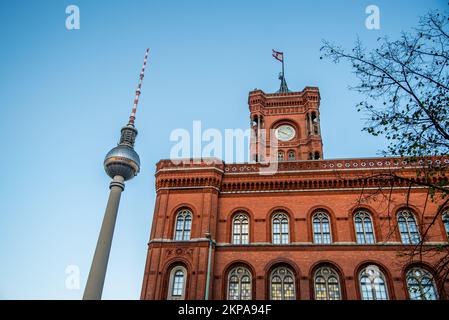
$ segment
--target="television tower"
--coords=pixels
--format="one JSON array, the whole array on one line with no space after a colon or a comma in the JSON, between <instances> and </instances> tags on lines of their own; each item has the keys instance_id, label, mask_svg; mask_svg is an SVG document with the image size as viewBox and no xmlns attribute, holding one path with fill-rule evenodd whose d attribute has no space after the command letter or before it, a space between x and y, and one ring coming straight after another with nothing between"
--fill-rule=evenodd
<instances>
[{"instance_id":1,"label":"television tower","mask_svg":"<svg viewBox=\"0 0 449 320\"><path fill-rule=\"evenodd\" d=\"M146 51L132 110L127 126L122 127L120 140L117 146L110 150L107 154L104 161L104 168L107 174L113 179L110 184L110 193L101 228L88 278L83 296L83 300L99 300L101 299L114 230L121 194L125 186L124 181L128 180L136 176L140 168L140 159L134 148L135 139L138 132L134 125L135 117L147 60L149 49Z\"/></svg>"}]
</instances>

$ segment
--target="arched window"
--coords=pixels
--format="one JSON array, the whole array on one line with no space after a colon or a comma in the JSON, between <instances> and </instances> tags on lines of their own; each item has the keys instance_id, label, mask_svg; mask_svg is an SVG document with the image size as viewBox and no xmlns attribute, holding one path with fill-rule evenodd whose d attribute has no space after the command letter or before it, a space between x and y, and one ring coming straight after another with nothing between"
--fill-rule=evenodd
<instances>
[{"instance_id":1,"label":"arched window","mask_svg":"<svg viewBox=\"0 0 449 320\"><path fill-rule=\"evenodd\" d=\"M316 271L314 276L315 290L315 300L341 300L341 293L339 280L339 276L333 268L327 267L321 267Z\"/></svg>"},{"instance_id":2,"label":"arched window","mask_svg":"<svg viewBox=\"0 0 449 320\"><path fill-rule=\"evenodd\" d=\"M331 242L331 238L330 223L328 215L324 212L317 212L313 217L313 225L314 243L319 244L330 244Z\"/></svg>"},{"instance_id":3,"label":"arched window","mask_svg":"<svg viewBox=\"0 0 449 320\"><path fill-rule=\"evenodd\" d=\"M293 150L289 150L291 151L288 151L288 160L295 160L295 152Z\"/></svg>"},{"instance_id":4,"label":"arched window","mask_svg":"<svg viewBox=\"0 0 449 320\"><path fill-rule=\"evenodd\" d=\"M182 209L184 210L179 211L177 215L175 229L175 235L174 240L190 240L191 227L192 223L192 215L190 211L186 209Z\"/></svg>"},{"instance_id":5,"label":"arched window","mask_svg":"<svg viewBox=\"0 0 449 320\"><path fill-rule=\"evenodd\" d=\"M252 284L252 277L250 271L244 267L240 266L232 269L229 274L228 279L228 300L252 300L252 292L251 288Z\"/></svg>"},{"instance_id":6,"label":"arched window","mask_svg":"<svg viewBox=\"0 0 449 320\"><path fill-rule=\"evenodd\" d=\"M355 214L354 218L354 222L356 235L356 239L358 244L374 244L375 240L372 219L368 212L360 211Z\"/></svg>"},{"instance_id":7,"label":"arched window","mask_svg":"<svg viewBox=\"0 0 449 320\"><path fill-rule=\"evenodd\" d=\"M312 112L311 121L312 121L313 129L313 133L314 135L318 135L319 133L319 127L318 118L315 112Z\"/></svg>"},{"instance_id":8,"label":"arched window","mask_svg":"<svg viewBox=\"0 0 449 320\"><path fill-rule=\"evenodd\" d=\"M284 152L282 151L278 151L277 155L278 161L284 161Z\"/></svg>"},{"instance_id":9,"label":"arched window","mask_svg":"<svg viewBox=\"0 0 449 320\"><path fill-rule=\"evenodd\" d=\"M232 221L233 221L232 234L233 232L233 244L248 244L249 242L249 219L247 215L242 213L235 215Z\"/></svg>"},{"instance_id":10,"label":"arched window","mask_svg":"<svg viewBox=\"0 0 449 320\"><path fill-rule=\"evenodd\" d=\"M170 300L183 300L185 297L185 288L187 271L186 270L183 266L176 266L171 269L169 281L169 287L167 299Z\"/></svg>"},{"instance_id":11,"label":"arched window","mask_svg":"<svg viewBox=\"0 0 449 320\"><path fill-rule=\"evenodd\" d=\"M388 300L388 293L385 276L379 268L375 265L369 265L362 270L359 275L360 290L361 292L362 300Z\"/></svg>"},{"instance_id":12,"label":"arched window","mask_svg":"<svg viewBox=\"0 0 449 320\"><path fill-rule=\"evenodd\" d=\"M407 272L406 279L408 292L411 300L437 300L438 298L437 292L434 280L432 275L426 269L416 267L411 269Z\"/></svg>"},{"instance_id":13,"label":"arched window","mask_svg":"<svg viewBox=\"0 0 449 320\"><path fill-rule=\"evenodd\" d=\"M319 152L315 152L314 157L315 160L319 160L320 158L320 153Z\"/></svg>"},{"instance_id":14,"label":"arched window","mask_svg":"<svg viewBox=\"0 0 449 320\"><path fill-rule=\"evenodd\" d=\"M278 267L271 272L270 279L270 299L275 300L296 300L295 285L295 277L293 273L289 268L285 267Z\"/></svg>"},{"instance_id":15,"label":"arched window","mask_svg":"<svg viewBox=\"0 0 449 320\"><path fill-rule=\"evenodd\" d=\"M272 240L273 244L288 244L289 242L289 225L288 216L284 213L277 213L273 215L272 222Z\"/></svg>"},{"instance_id":16,"label":"arched window","mask_svg":"<svg viewBox=\"0 0 449 320\"><path fill-rule=\"evenodd\" d=\"M415 218L412 213L408 210L403 210L399 212L397 217L398 221L399 230L401 235L401 239L403 244L418 244L420 241L420 237Z\"/></svg>"},{"instance_id":17,"label":"arched window","mask_svg":"<svg viewBox=\"0 0 449 320\"><path fill-rule=\"evenodd\" d=\"M449 239L449 210L444 212L442 217L444 226L445 228L446 233L448 241Z\"/></svg>"}]
</instances>

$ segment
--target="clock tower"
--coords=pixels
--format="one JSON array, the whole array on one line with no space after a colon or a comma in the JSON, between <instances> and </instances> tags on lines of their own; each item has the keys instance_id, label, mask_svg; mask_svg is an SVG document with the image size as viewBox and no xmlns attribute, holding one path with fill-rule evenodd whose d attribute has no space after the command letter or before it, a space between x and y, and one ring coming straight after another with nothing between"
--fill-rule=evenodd
<instances>
[{"instance_id":1,"label":"clock tower","mask_svg":"<svg viewBox=\"0 0 449 320\"><path fill-rule=\"evenodd\" d=\"M278 92L269 94L257 89L250 92L248 101L250 112L252 134L250 151L251 157L251 161L260 162L270 158L279 161L316 160L323 158L323 146L320 129L319 111L320 99L319 89L316 87L305 87L302 91L296 92L288 90L282 90L282 80L281 83L281 88Z\"/></svg>"}]
</instances>

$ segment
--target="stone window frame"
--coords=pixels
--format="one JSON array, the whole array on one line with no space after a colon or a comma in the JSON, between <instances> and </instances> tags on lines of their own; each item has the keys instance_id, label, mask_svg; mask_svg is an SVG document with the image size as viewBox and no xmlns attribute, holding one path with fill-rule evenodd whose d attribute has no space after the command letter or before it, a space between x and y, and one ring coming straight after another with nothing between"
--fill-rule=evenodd
<instances>
[{"instance_id":1,"label":"stone window frame","mask_svg":"<svg viewBox=\"0 0 449 320\"><path fill-rule=\"evenodd\" d=\"M187 272L187 269L182 265L174 265L170 270L168 286L167 295L167 300L184 300L186 295ZM182 294L180 295L173 295L175 280L176 273L179 272L179 271L183 273L183 283Z\"/></svg>"}]
</instances>

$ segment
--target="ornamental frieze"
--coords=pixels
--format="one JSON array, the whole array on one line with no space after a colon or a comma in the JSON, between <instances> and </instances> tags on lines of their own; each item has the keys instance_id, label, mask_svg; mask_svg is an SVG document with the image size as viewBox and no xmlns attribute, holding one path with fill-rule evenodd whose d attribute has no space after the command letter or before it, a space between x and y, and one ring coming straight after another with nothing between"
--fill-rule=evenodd
<instances>
[{"instance_id":1,"label":"ornamental frieze","mask_svg":"<svg viewBox=\"0 0 449 320\"><path fill-rule=\"evenodd\" d=\"M416 170L430 166L434 168L439 166L444 167L449 166L449 157L437 157L415 161L408 161L403 158L379 158L295 161L276 162L276 171L270 175L263 174L268 164L256 163L226 164L222 161L219 165L213 164L203 164L196 166L188 164L189 166L172 164L169 160L164 160L164 164L157 174L156 186L157 190L172 189L212 188L219 192L256 191L285 190L324 189L378 187L384 184L392 183L392 181L384 179L378 175L394 172L419 183L421 178L416 176ZM400 179L394 182L394 186L405 187L410 183ZM445 177L433 177L433 182L447 181Z\"/></svg>"},{"instance_id":2,"label":"ornamental frieze","mask_svg":"<svg viewBox=\"0 0 449 320\"><path fill-rule=\"evenodd\" d=\"M190 259L193 255L193 249L191 248L182 248L179 247L175 248L170 248L165 251L166 258L173 255L180 256L185 256Z\"/></svg>"}]
</instances>

